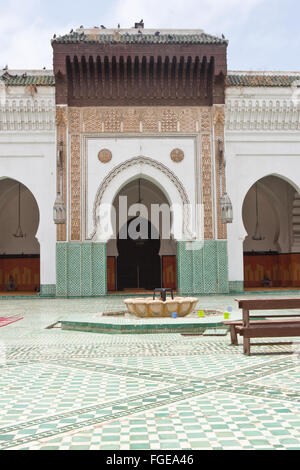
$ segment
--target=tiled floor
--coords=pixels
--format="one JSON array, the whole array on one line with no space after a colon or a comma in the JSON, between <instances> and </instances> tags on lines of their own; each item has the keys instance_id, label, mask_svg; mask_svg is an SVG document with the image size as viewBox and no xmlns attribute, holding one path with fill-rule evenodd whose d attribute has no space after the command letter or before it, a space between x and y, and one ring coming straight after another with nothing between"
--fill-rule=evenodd
<instances>
[{"instance_id":1,"label":"tiled floor","mask_svg":"<svg viewBox=\"0 0 300 470\"><path fill-rule=\"evenodd\" d=\"M297 343L292 347L294 355L287 355L292 346L253 347L253 352L280 352L284 355L254 355L248 358L242 354L242 347L231 347L229 337L184 337L178 334L140 335L107 335L64 331L46 328L66 316L70 319L123 307L121 298L71 300L12 299L0 301L0 316L23 315L23 320L0 329L0 449L34 449L53 450L100 449L127 450L150 449L300 449L300 358ZM234 299L230 297L210 297L202 299L199 308L212 308L224 310L231 306L236 310Z\"/></svg>"}]
</instances>

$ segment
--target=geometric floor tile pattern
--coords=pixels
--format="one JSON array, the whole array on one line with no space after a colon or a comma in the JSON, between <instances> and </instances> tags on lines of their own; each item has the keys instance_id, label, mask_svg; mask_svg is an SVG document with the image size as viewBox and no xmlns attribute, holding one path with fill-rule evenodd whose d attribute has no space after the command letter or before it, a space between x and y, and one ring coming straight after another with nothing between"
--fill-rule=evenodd
<instances>
[{"instance_id":1,"label":"geometric floor tile pattern","mask_svg":"<svg viewBox=\"0 0 300 470\"><path fill-rule=\"evenodd\" d=\"M1 316L22 314L23 320L0 329L0 449L65 450L138 450L243 449L247 450L278 449L300 450L300 360L298 354L288 355L292 346L285 345L253 347L254 356L244 356L241 347L230 346L230 337L185 337L175 333L151 335L109 335L62 331L58 329L46 330L48 326L57 322L62 315L93 313L121 307L121 299L83 300L16 300L0 301ZM220 297L205 298L205 307L218 308L234 304L234 298ZM275 355L261 355L268 351Z\"/></svg>"}]
</instances>

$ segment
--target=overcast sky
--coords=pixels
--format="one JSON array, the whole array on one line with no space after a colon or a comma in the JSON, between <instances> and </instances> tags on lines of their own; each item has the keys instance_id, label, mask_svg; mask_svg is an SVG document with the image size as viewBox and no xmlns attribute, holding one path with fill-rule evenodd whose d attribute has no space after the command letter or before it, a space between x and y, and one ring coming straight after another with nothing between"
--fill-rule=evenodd
<instances>
[{"instance_id":1,"label":"overcast sky","mask_svg":"<svg viewBox=\"0 0 300 470\"><path fill-rule=\"evenodd\" d=\"M0 69L7 65L12 69L21 68L31 69L47 67L52 69L52 50L50 41L54 34L64 34L82 25L89 27L103 24L108 27L117 27L118 22L123 27L131 27L136 20L144 19L145 27L154 28L179 28L204 29L207 33L220 35L224 34L230 41L228 51L228 65L230 70L273 70L300 71L300 4L299 0L87 0L83 1L71 0L0 0Z\"/></svg>"}]
</instances>

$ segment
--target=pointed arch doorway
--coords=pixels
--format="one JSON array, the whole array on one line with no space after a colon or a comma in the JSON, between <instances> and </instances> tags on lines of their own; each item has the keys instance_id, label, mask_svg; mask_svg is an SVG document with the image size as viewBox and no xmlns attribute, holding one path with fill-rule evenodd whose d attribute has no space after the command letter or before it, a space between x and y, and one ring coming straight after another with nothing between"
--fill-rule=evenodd
<instances>
[{"instance_id":1,"label":"pointed arch doorway","mask_svg":"<svg viewBox=\"0 0 300 470\"><path fill-rule=\"evenodd\" d=\"M300 195L292 183L279 175L269 175L255 182L248 192L245 198L243 206L243 223L248 234L244 242L244 278L245 290L285 290L300 289L300 233L298 221L300 214Z\"/></svg>"},{"instance_id":2,"label":"pointed arch doorway","mask_svg":"<svg viewBox=\"0 0 300 470\"><path fill-rule=\"evenodd\" d=\"M162 285L161 275L160 242L159 236L155 239L150 236L154 228L150 221L144 221L145 227L147 226L147 235L136 240L130 238L130 225L136 222L136 218L127 222L125 229L126 235L126 240L119 237L122 231L124 236L124 227L119 233L117 245L118 249L117 272L117 286L120 291L128 289L145 290L151 290ZM141 231L139 225L137 230Z\"/></svg>"},{"instance_id":3,"label":"pointed arch doorway","mask_svg":"<svg viewBox=\"0 0 300 470\"><path fill-rule=\"evenodd\" d=\"M10 178L0 178L0 292L5 295L32 295L40 292L40 245L36 237L39 225L40 216L37 201L29 189L20 182Z\"/></svg>"},{"instance_id":4,"label":"pointed arch doorway","mask_svg":"<svg viewBox=\"0 0 300 470\"><path fill-rule=\"evenodd\" d=\"M150 291L157 287L170 287L176 290L177 284L177 243L169 238L164 238L162 212L158 221L151 221L151 211L152 205L169 207L169 218L171 215L169 203L164 193L155 182L142 177L138 177L125 184L118 193L113 203L117 216L117 231L118 235L116 240L110 240L107 245L107 265L108 291ZM128 208L141 203L147 211L148 217L139 216L138 212L127 216L127 222L120 227L119 214L119 207L120 196L127 198L127 204ZM143 232L141 237L132 237L131 228L133 227L135 232ZM139 218L141 224L137 223Z\"/></svg>"}]
</instances>

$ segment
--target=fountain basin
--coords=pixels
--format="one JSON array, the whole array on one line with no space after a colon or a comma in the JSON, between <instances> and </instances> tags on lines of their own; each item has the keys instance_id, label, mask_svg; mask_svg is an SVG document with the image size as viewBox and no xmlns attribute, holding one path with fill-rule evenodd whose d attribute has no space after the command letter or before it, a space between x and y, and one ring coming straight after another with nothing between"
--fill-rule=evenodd
<instances>
[{"instance_id":1,"label":"fountain basin","mask_svg":"<svg viewBox=\"0 0 300 470\"><path fill-rule=\"evenodd\" d=\"M194 311L198 303L199 299L190 297L177 297L173 299L169 299L165 302L158 300L154 300L151 298L136 298L123 300L127 308L129 313L138 317L143 318L170 318L174 312L179 317L184 317L188 315Z\"/></svg>"}]
</instances>

